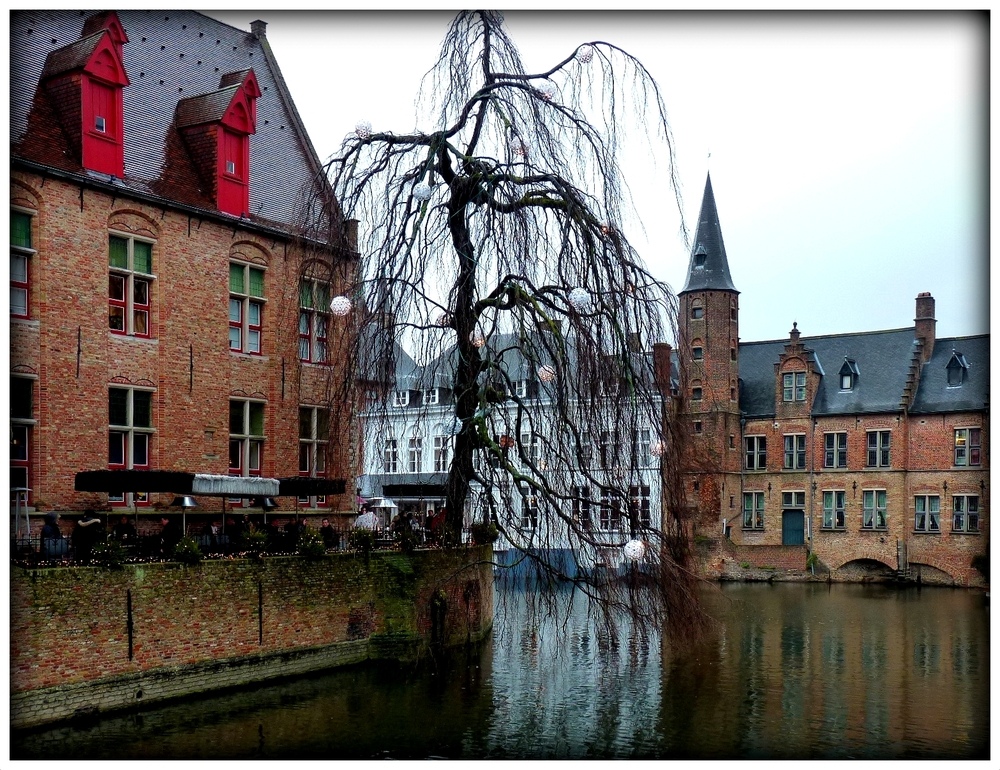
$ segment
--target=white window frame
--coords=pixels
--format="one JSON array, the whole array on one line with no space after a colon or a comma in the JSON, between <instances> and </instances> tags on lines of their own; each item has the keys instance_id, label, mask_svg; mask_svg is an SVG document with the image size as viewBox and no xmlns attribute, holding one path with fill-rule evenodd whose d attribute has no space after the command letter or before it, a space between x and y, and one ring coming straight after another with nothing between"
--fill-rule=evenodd
<instances>
[{"instance_id":1,"label":"white window frame","mask_svg":"<svg viewBox=\"0 0 1000 770\"><path fill-rule=\"evenodd\" d=\"M650 528L652 525L651 512L651 489L649 485L644 484L630 486L629 491L629 496L630 514L633 507L636 511L639 525L644 528Z\"/></svg>"},{"instance_id":2,"label":"white window frame","mask_svg":"<svg viewBox=\"0 0 1000 770\"><path fill-rule=\"evenodd\" d=\"M862 530L884 530L888 528L887 515L887 491L883 489L868 489L862 491ZM879 495L882 496L882 504L879 506Z\"/></svg>"},{"instance_id":3,"label":"white window frame","mask_svg":"<svg viewBox=\"0 0 1000 770\"><path fill-rule=\"evenodd\" d=\"M408 473L418 473L422 472L423 455L423 447L422 436L416 435L408 438L407 455L407 469Z\"/></svg>"},{"instance_id":4,"label":"white window frame","mask_svg":"<svg viewBox=\"0 0 1000 770\"><path fill-rule=\"evenodd\" d=\"M447 472L450 466L453 436L444 434L436 434L433 439L434 472L439 473Z\"/></svg>"},{"instance_id":5,"label":"white window frame","mask_svg":"<svg viewBox=\"0 0 1000 770\"><path fill-rule=\"evenodd\" d=\"M767 461L766 436L762 435L749 435L744 437L744 469L750 471L766 471Z\"/></svg>"},{"instance_id":6,"label":"white window frame","mask_svg":"<svg viewBox=\"0 0 1000 770\"><path fill-rule=\"evenodd\" d=\"M749 530L763 530L765 526L765 500L763 491L745 491L743 494L743 511L742 528Z\"/></svg>"},{"instance_id":7,"label":"white window frame","mask_svg":"<svg viewBox=\"0 0 1000 770\"><path fill-rule=\"evenodd\" d=\"M914 532L940 533L940 496L936 494L914 495Z\"/></svg>"},{"instance_id":8,"label":"white window frame","mask_svg":"<svg viewBox=\"0 0 1000 770\"><path fill-rule=\"evenodd\" d=\"M150 468L153 445L155 405L153 401L155 389L110 384L108 390L108 466L112 468L133 470ZM109 504L116 507L126 506L131 507L148 505L150 500L147 492L109 493ZM135 425L135 397L136 393L149 394L149 425ZM123 422L111 422L111 407L112 391L120 391L124 393L125 401L125 418ZM115 436L120 438L122 462L112 464L110 455L112 442ZM140 446L144 447L145 462L136 463L136 456Z\"/></svg>"},{"instance_id":9,"label":"white window frame","mask_svg":"<svg viewBox=\"0 0 1000 770\"><path fill-rule=\"evenodd\" d=\"M322 406L299 405L299 476L311 478L326 478L328 470L327 457L329 442L330 409ZM325 507L327 503L327 495L312 495L310 496L298 496L298 503L312 508ZM321 415L326 414L326 433L323 435ZM302 467L305 459L305 468Z\"/></svg>"},{"instance_id":10,"label":"white window frame","mask_svg":"<svg viewBox=\"0 0 1000 770\"><path fill-rule=\"evenodd\" d=\"M965 428L955 428L954 433L954 465L958 467L981 467L982 457L982 429L978 427L967 427ZM976 444L972 443L974 433L979 435Z\"/></svg>"},{"instance_id":11,"label":"white window frame","mask_svg":"<svg viewBox=\"0 0 1000 770\"><path fill-rule=\"evenodd\" d=\"M430 406L439 404L439 389L435 387L435 388L424 389L422 399L424 405Z\"/></svg>"},{"instance_id":12,"label":"white window frame","mask_svg":"<svg viewBox=\"0 0 1000 770\"><path fill-rule=\"evenodd\" d=\"M10 315L15 318L30 318L31 308L30 293L32 264L33 258L38 252L33 248L34 240L34 227L36 212L21 208L11 206L11 217L16 214L28 216L28 246L11 244L10 285ZM23 304L24 312L14 312L18 304L14 297L23 295ZM24 266L23 280L17 276L15 262ZM11 238L13 238L13 227L11 227Z\"/></svg>"},{"instance_id":13,"label":"white window frame","mask_svg":"<svg viewBox=\"0 0 1000 770\"><path fill-rule=\"evenodd\" d=\"M592 508L593 501L590 494L590 488L585 486L575 486L573 488L572 511L573 519L584 531L589 531L593 529Z\"/></svg>"},{"instance_id":14,"label":"white window frame","mask_svg":"<svg viewBox=\"0 0 1000 770\"><path fill-rule=\"evenodd\" d=\"M264 448L266 436L265 426L267 402L257 399L234 399L229 399L230 411L229 434L229 475L245 477L254 477L263 475ZM233 419L234 405L238 405L241 412L241 425L235 426L240 430L234 431ZM260 433L253 432L252 412L256 412L260 408ZM240 465L232 466L234 444L236 449ZM238 503L245 498L227 498L232 502Z\"/></svg>"},{"instance_id":15,"label":"white window frame","mask_svg":"<svg viewBox=\"0 0 1000 770\"><path fill-rule=\"evenodd\" d=\"M329 304L332 287L328 281L314 278L302 277L300 281L299 294L299 318L298 323L299 345L298 355L301 362L323 365L329 364L329 341L332 319L329 311Z\"/></svg>"},{"instance_id":16,"label":"white window frame","mask_svg":"<svg viewBox=\"0 0 1000 770\"><path fill-rule=\"evenodd\" d=\"M383 450L382 465L384 473L399 473L399 455L398 440L393 437L387 437L383 444Z\"/></svg>"},{"instance_id":17,"label":"white window frame","mask_svg":"<svg viewBox=\"0 0 1000 770\"><path fill-rule=\"evenodd\" d=\"M410 394L408 390L394 390L393 405L398 408L406 408L409 404L410 398Z\"/></svg>"},{"instance_id":18,"label":"white window frame","mask_svg":"<svg viewBox=\"0 0 1000 770\"><path fill-rule=\"evenodd\" d=\"M823 515L822 528L830 530L846 530L846 490L824 490L822 503L823 509Z\"/></svg>"},{"instance_id":19,"label":"white window frame","mask_svg":"<svg viewBox=\"0 0 1000 770\"><path fill-rule=\"evenodd\" d=\"M108 230L108 287L109 331L114 335L148 338L152 338L152 311L154 283L157 277L154 272L143 272L135 268L135 243L141 243L150 246L150 270L155 268L155 241L116 230ZM112 237L126 241L126 266L111 266L111 241ZM111 308L123 308L123 329L117 329L110 326ZM111 282L116 278L121 279L123 297L119 299L111 299ZM146 295L146 303L138 302L136 296L142 292L137 289L143 284ZM145 331L138 328L142 325L136 323L139 314L145 314Z\"/></svg>"},{"instance_id":20,"label":"white window frame","mask_svg":"<svg viewBox=\"0 0 1000 770\"><path fill-rule=\"evenodd\" d=\"M519 529L533 531L537 529L539 514L539 504L537 492L529 485L522 483L519 487L521 503L519 519L518 523Z\"/></svg>"}]
</instances>

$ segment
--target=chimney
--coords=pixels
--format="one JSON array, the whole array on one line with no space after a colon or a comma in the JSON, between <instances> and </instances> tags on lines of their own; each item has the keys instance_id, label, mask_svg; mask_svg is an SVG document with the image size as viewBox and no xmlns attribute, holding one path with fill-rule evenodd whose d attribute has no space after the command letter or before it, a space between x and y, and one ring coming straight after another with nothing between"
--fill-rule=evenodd
<instances>
[{"instance_id":1,"label":"chimney","mask_svg":"<svg viewBox=\"0 0 1000 770\"><path fill-rule=\"evenodd\" d=\"M653 352L654 378L657 388L663 397L667 398L670 394L671 381L671 358L672 350L670 344L663 342L658 342L653 344Z\"/></svg>"},{"instance_id":2,"label":"chimney","mask_svg":"<svg viewBox=\"0 0 1000 770\"><path fill-rule=\"evenodd\" d=\"M935 300L929 292L921 292L916 298L915 337L922 342L921 363L926 363L931 357L934 348L936 332L935 307Z\"/></svg>"},{"instance_id":3,"label":"chimney","mask_svg":"<svg viewBox=\"0 0 1000 770\"><path fill-rule=\"evenodd\" d=\"M359 221L356 219L347 219L344 223L346 241L347 243L347 249L353 252L357 252L358 248L358 227Z\"/></svg>"},{"instance_id":4,"label":"chimney","mask_svg":"<svg viewBox=\"0 0 1000 770\"><path fill-rule=\"evenodd\" d=\"M266 38L266 29L267 23L260 20L251 21L251 34L257 39Z\"/></svg>"}]
</instances>

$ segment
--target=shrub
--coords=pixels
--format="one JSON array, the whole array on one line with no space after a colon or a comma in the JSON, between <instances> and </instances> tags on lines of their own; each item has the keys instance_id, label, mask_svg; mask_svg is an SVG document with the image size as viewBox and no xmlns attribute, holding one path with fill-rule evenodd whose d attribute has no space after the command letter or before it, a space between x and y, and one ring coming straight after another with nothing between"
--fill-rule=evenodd
<instances>
[{"instance_id":1,"label":"shrub","mask_svg":"<svg viewBox=\"0 0 1000 770\"><path fill-rule=\"evenodd\" d=\"M473 542L478 545L492 544L499 538L499 530L492 522L486 521L479 521L471 523L470 532Z\"/></svg>"},{"instance_id":2,"label":"shrub","mask_svg":"<svg viewBox=\"0 0 1000 770\"><path fill-rule=\"evenodd\" d=\"M267 534L264 530L250 529L243 533L242 538L242 549L252 558L258 559L262 558L267 546Z\"/></svg>"},{"instance_id":3,"label":"shrub","mask_svg":"<svg viewBox=\"0 0 1000 770\"><path fill-rule=\"evenodd\" d=\"M366 554L371 552L375 546L375 534L372 530L360 528L351 529L348 539L348 544L351 549L359 551Z\"/></svg>"},{"instance_id":4,"label":"shrub","mask_svg":"<svg viewBox=\"0 0 1000 770\"><path fill-rule=\"evenodd\" d=\"M95 543L91 551L91 563L99 567L111 570L121 569L127 557L127 552L120 542L116 540L106 540Z\"/></svg>"},{"instance_id":5,"label":"shrub","mask_svg":"<svg viewBox=\"0 0 1000 770\"><path fill-rule=\"evenodd\" d=\"M298 540L297 549L297 553L304 558L311 560L317 560L323 557L326 552L326 547L320 534L316 531L312 529L306 529L301 532Z\"/></svg>"},{"instance_id":6,"label":"shrub","mask_svg":"<svg viewBox=\"0 0 1000 770\"><path fill-rule=\"evenodd\" d=\"M180 539L174 548L172 555L174 560L191 566L199 564L203 557L202 553L197 541L193 537L185 536Z\"/></svg>"}]
</instances>

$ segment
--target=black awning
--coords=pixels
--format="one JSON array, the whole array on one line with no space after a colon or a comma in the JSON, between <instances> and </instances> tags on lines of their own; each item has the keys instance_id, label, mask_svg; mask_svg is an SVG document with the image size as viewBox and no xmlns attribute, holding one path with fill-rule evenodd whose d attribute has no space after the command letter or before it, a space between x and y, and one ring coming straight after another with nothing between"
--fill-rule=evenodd
<instances>
[{"instance_id":1,"label":"black awning","mask_svg":"<svg viewBox=\"0 0 1000 770\"><path fill-rule=\"evenodd\" d=\"M442 498L446 497L446 489L445 485L432 484L387 484L383 486L383 495L387 497L410 497L433 498Z\"/></svg>"},{"instance_id":2,"label":"black awning","mask_svg":"<svg viewBox=\"0 0 1000 770\"><path fill-rule=\"evenodd\" d=\"M279 496L296 496L303 497L315 495L336 495L343 494L346 489L346 479L336 479L316 478L300 476L300 477L279 478Z\"/></svg>"},{"instance_id":3,"label":"black awning","mask_svg":"<svg viewBox=\"0 0 1000 770\"><path fill-rule=\"evenodd\" d=\"M191 494L195 473L160 470L104 470L83 471L76 474L74 486L75 491L113 493L136 492Z\"/></svg>"}]
</instances>

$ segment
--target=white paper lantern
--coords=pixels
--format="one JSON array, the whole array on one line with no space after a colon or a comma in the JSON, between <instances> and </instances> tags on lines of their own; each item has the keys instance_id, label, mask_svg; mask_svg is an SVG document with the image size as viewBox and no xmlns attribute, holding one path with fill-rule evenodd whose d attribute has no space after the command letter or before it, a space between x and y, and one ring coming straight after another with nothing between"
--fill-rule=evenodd
<instances>
[{"instance_id":1,"label":"white paper lantern","mask_svg":"<svg viewBox=\"0 0 1000 770\"><path fill-rule=\"evenodd\" d=\"M556 376L556 372L555 368L547 364L540 366L537 373L538 373L539 380L543 382L550 382L554 380Z\"/></svg>"},{"instance_id":2,"label":"white paper lantern","mask_svg":"<svg viewBox=\"0 0 1000 770\"><path fill-rule=\"evenodd\" d=\"M330 309L333 314L339 316L346 316L350 311L352 306L351 301L346 297L341 295L333 298L330 304Z\"/></svg>"},{"instance_id":3,"label":"white paper lantern","mask_svg":"<svg viewBox=\"0 0 1000 770\"><path fill-rule=\"evenodd\" d=\"M623 546L623 555L628 561L635 562L641 561L643 559L645 552L645 546L643 542L635 539L632 539Z\"/></svg>"},{"instance_id":4,"label":"white paper lantern","mask_svg":"<svg viewBox=\"0 0 1000 770\"><path fill-rule=\"evenodd\" d=\"M448 327L451 323L451 316L448 312L443 312L436 318L436 324L441 327Z\"/></svg>"},{"instance_id":5,"label":"white paper lantern","mask_svg":"<svg viewBox=\"0 0 1000 770\"><path fill-rule=\"evenodd\" d=\"M486 341L484 336L481 334L473 333L471 340L473 345L478 348L482 348L485 344Z\"/></svg>"},{"instance_id":6,"label":"white paper lantern","mask_svg":"<svg viewBox=\"0 0 1000 770\"><path fill-rule=\"evenodd\" d=\"M512 153L517 157L526 158L529 153L528 145L522 140L516 137L511 140L510 145Z\"/></svg>"},{"instance_id":7,"label":"white paper lantern","mask_svg":"<svg viewBox=\"0 0 1000 770\"><path fill-rule=\"evenodd\" d=\"M413 189L413 197L419 201L426 201L432 196L433 188L429 184L421 182L415 185Z\"/></svg>"},{"instance_id":8,"label":"white paper lantern","mask_svg":"<svg viewBox=\"0 0 1000 770\"><path fill-rule=\"evenodd\" d=\"M357 123L355 127L356 136L364 140L371 138L372 134L372 128L370 122L366 120L362 120Z\"/></svg>"},{"instance_id":9,"label":"white paper lantern","mask_svg":"<svg viewBox=\"0 0 1000 770\"><path fill-rule=\"evenodd\" d=\"M578 287L571 290L568 296L568 301L571 306L579 312L587 312L592 306L592 299L589 292L581 287Z\"/></svg>"},{"instance_id":10,"label":"white paper lantern","mask_svg":"<svg viewBox=\"0 0 1000 770\"><path fill-rule=\"evenodd\" d=\"M589 45L583 45L577 50L576 57L581 63L587 64L592 61L594 53L593 47Z\"/></svg>"},{"instance_id":11,"label":"white paper lantern","mask_svg":"<svg viewBox=\"0 0 1000 770\"><path fill-rule=\"evenodd\" d=\"M660 441L655 441L650 444L650 454L657 457L662 455L663 451L663 446Z\"/></svg>"}]
</instances>

